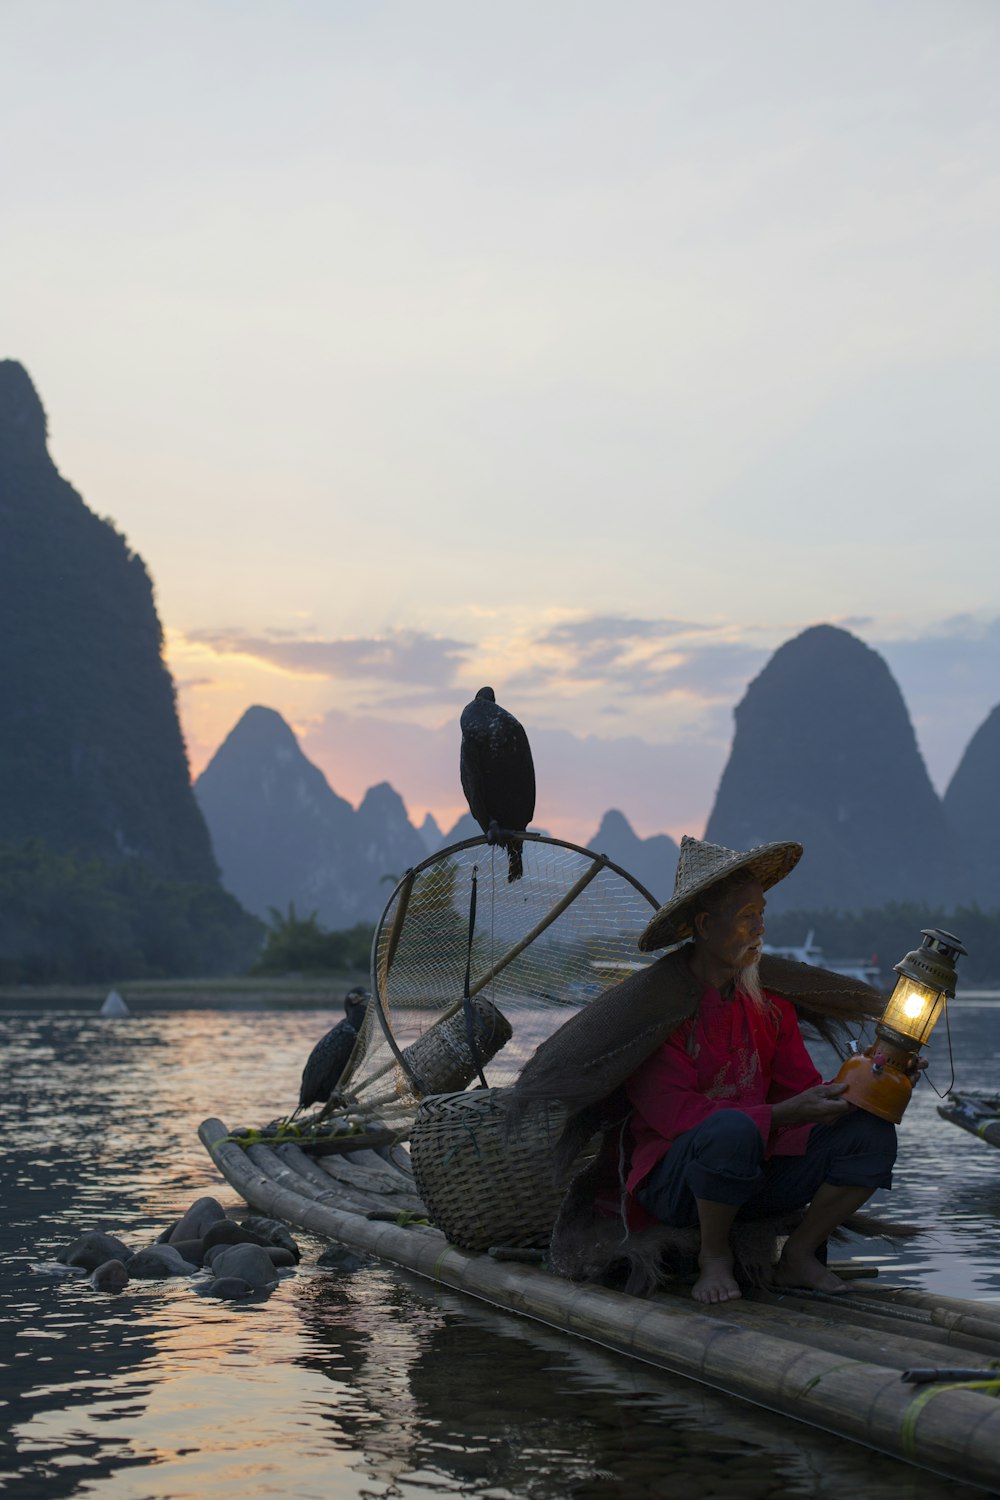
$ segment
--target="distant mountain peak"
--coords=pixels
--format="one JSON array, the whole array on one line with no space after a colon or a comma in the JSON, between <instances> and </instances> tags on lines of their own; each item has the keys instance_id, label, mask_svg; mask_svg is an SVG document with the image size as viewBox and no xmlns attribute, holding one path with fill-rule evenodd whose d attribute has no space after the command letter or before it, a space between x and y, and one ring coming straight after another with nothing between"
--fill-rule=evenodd
<instances>
[{"instance_id":1,"label":"distant mountain peak","mask_svg":"<svg viewBox=\"0 0 1000 1500\"><path fill-rule=\"evenodd\" d=\"M26 369L17 360L0 360L0 447L11 452L18 448L29 451L34 455L47 456L47 418L41 401Z\"/></svg>"},{"instance_id":2,"label":"distant mountain peak","mask_svg":"<svg viewBox=\"0 0 1000 1500\"><path fill-rule=\"evenodd\" d=\"M424 842L410 823L401 796L385 781L369 789L357 811L331 788L323 772L304 753L293 730L276 710L256 705L247 710L220 746L194 788L210 828L226 886L251 910L266 917L270 908L285 910L292 901L300 912L315 910L324 926L338 928L379 917L385 902L384 875L400 873L427 857Z\"/></svg>"},{"instance_id":3,"label":"distant mountain peak","mask_svg":"<svg viewBox=\"0 0 1000 1500\"><path fill-rule=\"evenodd\" d=\"M236 744L242 748L275 749L290 749L301 754L299 743L292 729L278 711L261 705L253 705L246 710L226 738L223 745Z\"/></svg>"},{"instance_id":4,"label":"distant mountain peak","mask_svg":"<svg viewBox=\"0 0 1000 1500\"><path fill-rule=\"evenodd\" d=\"M959 842L962 855L973 876L973 897L983 909L994 910L1000 905L1000 798L997 793L1000 780L1000 704L989 714L972 736L946 790L943 801L946 815Z\"/></svg>"},{"instance_id":5,"label":"distant mountain peak","mask_svg":"<svg viewBox=\"0 0 1000 1500\"><path fill-rule=\"evenodd\" d=\"M659 900L665 900L673 884L679 850L674 840L667 834L656 834L644 839L637 834L623 812L615 808L605 812L598 829L587 845L598 853L603 853L623 870L634 878Z\"/></svg>"},{"instance_id":6,"label":"distant mountain peak","mask_svg":"<svg viewBox=\"0 0 1000 1500\"><path fill-rule=\"evenodd\" d=\"M858 910L893 900L956 899L954 849L941 804L927 774L902 695L885 661L878 653L843 628L817 624L780 646L748 688L734 711L735 736L704 836L710 841L741 850L775 839L799 839L806 849L800 868L768 898L773 908Z\"/></svg>"}]
</instances>

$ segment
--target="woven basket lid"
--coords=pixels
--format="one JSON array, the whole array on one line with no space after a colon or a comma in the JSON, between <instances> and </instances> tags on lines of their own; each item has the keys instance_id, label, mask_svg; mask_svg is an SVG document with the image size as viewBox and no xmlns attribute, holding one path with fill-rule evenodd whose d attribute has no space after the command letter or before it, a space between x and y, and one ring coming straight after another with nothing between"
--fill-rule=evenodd
<instances>
[{"instance_id":1,"label":"woven basket lid","mask_svg":"<svg viewBox=\"0 0 1000 1500\"><path fill-rule=\"evenodd\" d=\"M660 908L640 937L638 945L641 951L650 951L677 943L693 935L690 914L690 902L715 884L739 871L745 871L747 880L758 880L765 890L780 882L794 868L803 853L803 846L796 842L777 842L761 845L744 852L734 850L684 835L681 843L673 893L670 900Z\"/></svg>"}]
</instances>

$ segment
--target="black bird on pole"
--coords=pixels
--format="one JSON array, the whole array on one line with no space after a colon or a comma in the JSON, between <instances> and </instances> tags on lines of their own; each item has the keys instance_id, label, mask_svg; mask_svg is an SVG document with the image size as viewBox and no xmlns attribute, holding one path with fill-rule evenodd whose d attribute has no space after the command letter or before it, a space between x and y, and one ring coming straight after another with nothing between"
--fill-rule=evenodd
<instances>
[{"instance_id":1,"label":"black bird on pole","mask_svg":"<svg viewBox=\"0 0 1000 1500\"><path fill-rule=\"evenodd\" d=\"M483 686L463 711L460 720L462 734L460 769L462 786L473 816L488 837L499 831L524 831L534 815L536 787L532 756L526 733L517 719L496 703L493 688ZM508 882L519 879L523 873L521 850L522 840L515 838L494 839L508 852Z\"/></svg>"},{"instance_id":2,"label":"black bird on pole","mask_svg":"<svg viewBox=\"0 0 1000 1500\"><path fill-rule=\"evenodd\" d=\"M347 995L344 1001L345 1017L326 1033L317 1043L307 1059L302 1075L298 1105L290 1119L313 1103L326 1104L335 1090L353 1051L355 1042L364 1020L370 993L363 989L353 989Z\"/></svg>"}]
</instances>

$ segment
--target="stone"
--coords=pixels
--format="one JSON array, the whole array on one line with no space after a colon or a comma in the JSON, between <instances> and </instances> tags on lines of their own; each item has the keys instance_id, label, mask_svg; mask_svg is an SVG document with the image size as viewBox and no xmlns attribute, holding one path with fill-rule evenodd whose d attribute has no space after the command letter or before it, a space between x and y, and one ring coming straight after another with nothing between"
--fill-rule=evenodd
<instances>
[{"instance_id":1,"label":"stone","mask_svg":"<svg viewBox=\"0 0 1000 1500\"><path fill-rule=\"evenodd\" d=\"M243 1243L224 1247L216 1250L211 1262L212 1270L217 1278L238 1277L249 1282L253 1287L262 1288L273 1285L278 1280L277 1271L265 1249L256 1245Z\"/></svg>"},{"instance_id":2,"label":"stone","mask_svg":"<svg viewBox=\"0 0 1000 1500\"><path fill-rule=\"evenodd\" d=\"M255 1295L258 1289L242 1278L230 1276L215 1279L206 1287L200 1290L202 1295L225 1300L237 1300Z\"/></svg>"},{"instance_id":3,"label":"stone","mask_svg":"<svg viewBox=\"0 0 1000 1500\"><path fill-rule=\"evenodd\" d=\"M233 1220L226 1219L215 1222L207 1229L202 1238L203 1249L207 1250L219 1244L253 1243L262 1246L266 1244L266 1239Z\"/></svg>"},{"instance_id":4,"label":"stone","mask_svg":"<svg viewBox=\"0 0 1000 1500\"><path fill-rule=\"evenodd\" d=\"M212 1224L226 1218L225 1210L215 1198L206 1196L197 1200L190 1207L174 1227L170 1234L168 1243L173 1244L183 1240L202 1239Z\"/></svg>"},{"instance_id":5,"label":"stone","mask_svg":"<svg viewBox=\"0 0 1000 1500\"><path fill-rule=\"evenodd\" d=\"M176 1250L184 1260L200 1267L203 1263L204 1253L203 1241L199 1239L191 1239L174 1242L170 1247Z\"/></svg>"},{"instance_id":6,"label":"stone","mask_svg":"<svg viewBox=\"0 0 1000 1500\"><path fill-rule=\"evenodd\" d=\"M122 1289L130 1280L129 1274L122 1262L117 1259L111 1259L96 1268L89 1279L89 1283L95 1290L109 1292L116 1292Z\"/></svg>"},{"instance_id":7,"label":"stone","mask_svg":"<svg viewBox=\"0 0 1000 1500\"><path fill-rule=\"evenodd\" d=\"M372 1264L372 1258L357 1254L344 1246L332 1245L318 1257L317 1265L325 1269L336 1270L344 1272L351 1272L363 1269Z\"/></svg>"},{"instance_id":8,"label":"stone","mask_svg":"<svg viewBox=\"0 0 1000 1500\"><path fill-rule=\"evenodd\" d=\"M297 1264L296 1259L288 1250L278 1246L265 1246L265 1251L275 1268L284 1268L293 1267Z\"/></svg>"},{"instance_id":9,"label":"stone","mask_svg":"<svg viewBox=\"0 0 1000 1500\"><path fill-rule=\"evenodd\" d=\"M154 1244L139 1251L131 1258L128 1267L130 1275L135 1278L150 1279L158 1279L176 1276L190 1276L196 1274L199 1267L183 1258L173 1245Z\"/></svg>"},{"instance_id":10,"label":"stone","mask_svg":"<svg viewBox=\"0 0 1000 1500\"><path fill-rule=\"evenodd\" d=\"M291 1252L297 1261L301 1259L301 1250L284 1223L275 1219L257 1216L249 1216L242 1221L242 1227L261 1236L264 1243L281 1247Z\"/></svg>"},{"instance_id":11,"label":"stone","mask_svg":"<svg viewBox=\"0 0 1000 1500\"><path fill-rule=\"evenodd\" d=\"M56 1257L61 1263L89 1271L93 1271L110 1260L117 1260L128 1263L134 1253L121 1241L113 1236L98 1232L91 1232L80 1237L65 1249Z\"/></svg>"}]
</instances>

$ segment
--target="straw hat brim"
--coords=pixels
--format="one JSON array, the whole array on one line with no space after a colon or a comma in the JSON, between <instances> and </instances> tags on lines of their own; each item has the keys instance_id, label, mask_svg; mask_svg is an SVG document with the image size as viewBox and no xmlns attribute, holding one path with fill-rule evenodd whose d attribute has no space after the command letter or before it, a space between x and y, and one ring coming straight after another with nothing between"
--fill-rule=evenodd
<instances>
[{"instance_id":1,"label":"straw hat brim","mask_svg":"<svg viewBox=\"0 0 1000 1500\"><path fill-rule=\"evenodd\" d=\"M766 891L788 876L801 857L804 847L796 842L777 842L756 847L744 853L735 852L732 860L722 861L709 873L672 897L654 916L640 937L638 944L640 951L647 952L675 944L693 936L693 929L690 918L690 905L696 898L721 881L739 872L745 872L747 881L757 880Z\"/></svg>"}]
</instances>

